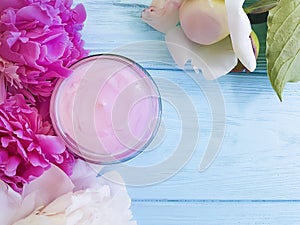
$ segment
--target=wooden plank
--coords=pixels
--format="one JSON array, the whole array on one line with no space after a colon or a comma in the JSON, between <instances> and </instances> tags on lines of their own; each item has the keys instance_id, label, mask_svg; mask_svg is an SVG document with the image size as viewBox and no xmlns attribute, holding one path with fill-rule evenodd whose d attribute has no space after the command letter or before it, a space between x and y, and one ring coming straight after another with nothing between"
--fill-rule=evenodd
<instances>
[{"instance_id":1,"label":"wooden plank","mask_svg":"<svg viewBox=\"0 0 300 225\"><path fill-rule=\"evenodd\" d=\"M218 80L224 100L226 115L226 134L223 141L220 154L212 166L202 174L198 170L199 163L208 143L211 132L211 113L208 100L206 99L205 94L186 73L177 69L172 60L163 42L164 36L141 21L140 14L142 10L151 1L131 1L127 0L117 1L104 1L98 2L89 0L84 2L87 9L88 17L83 33L86 46L91 50L91 54L114 51L132 58L146 67L156 80L163 78L178 85L185 93L186 97L190 98L196 109L198 115L190 121L198 119L198 123L190 123L190 131L199 126L200 130L200 137L198 145L190 161L175 176L163 183L146 187L129 189L132 196L138 198L155 198L204 199L208 198L217 199L265 199L296 199L300 198L300 169L299 165L300 155L298 149L300 144L299 117L299 84L289 84L284 93L284 102L280 103L273 91L266 76L258 76L254 74L234 75L228 75ZM164 103L164 121L166 128L167 137L163 145L159 148L141 155L130 163L141 166L141 165L154 164L169 157L176 146L180 137L180 119L170 104ZM173 93L178 100L182 96L169 86L163 85L159 89ZM210 82L202 81L203 88L209 89ZM172 171L160 171L168 176L174 175ZM184 159L184 148L181 154ZM155 174L147 174L147 176L155 176Z\"/></svg>"},{"instance_id":2,"label":"wooden plank","mask_svg":"<svg viewBox=\"0 0 300 225\"><path fill-rule=\"evenodd\" d=\"M151 73L163 94L163 132L159 134L162 140L126 165L143 172L142 167L149 167L167 160L174 154L181 136L182 121L179 113L188 114L191 108L178 112L175 106L188 99L195 108L196 114L190 114L190 119L187 124L191 136L195 129L199 129L199 139L195 150L176 173L168 167L159 171L138 174L137 179L141 180L145 177L156 179L157 173L165 175L165 180L158 183L153 182L139 187L128 186L128 191L133 200L132 210L139 225L171 224L299 224L300 176L300 106L300 84L288 84L284 93L284 100L281 104L272 89L264 71L265 61L261 54L257 73L247 74L228 75L212 83L200 79L200 86L186 72L177 69L164 44L164 35L154 30L140 20L140 12L152 1L148 0L120 0L106 1L84 0L87 10L88 18L83 31L83 37L92 54L108 52L115 52L131 58L142 64ZM219 155L209 169L199 173L199 164L209 142L212 129L212 114L207 92L215 90L217 84L224 101L219 102L225 106L225 115L226 129ZM190 149L181 148L178 156L185 159ZM82 2L77 0L73 3ZM167 101L172 97L172 101Z\"/></svg>"},{"instance_id":3,"label":"wooden plank","mask_svg":"<svg viewBox=\"0 0 300 225\"><path fill-rule=\"evenodd\" d=\"M154 68L166 68L166 64L176 67L164 43L164 34L161 33L153 29L141 20L141 13L143 9L147 8L151 1L147 0L123 0L103 1L85 0L84 4L87 10L87 19L82 34L86 44L86 48L90 50L90 54L96 54L115 51L114 52L131 58L137 61L145 60L150 61L143 66ZM266 68L266 62L264 56L265 43L262 38L261 42L262 46L262 50L258 60L257 72L261 72ZM263 38L266 34L262 31L265 30L265 25L255 25L254 29L259 31L260 36ZM82 1L77 0L73 3L78 3ZM156 63L152 63L154 59Z\"/></svg>"},{"instance_id":4,"label":"wooden plank","mask_svg":"<svg viewBox=\"0 0 300 225\"><path fill-rule=\"evenodd\" d=\"M166 167L162 171L150 170L153 165L166 162L170 163L169 159L175 151L181 136L181 120L175 107L166 102L163 94L163 123L165 130L163 142L156 148L149 149L128 163L136 173L126 174L127 170L123 170L122 166L116 167L125 177L136 176L138 181L147 176L154 178L159 174L164 174L167 180L161 183L139 187L129 187L129 191L132 197L136 198L197 199L300 199L300 153L299 149L300 143L300 108L297 103L300 99L300 84L288 84L284 94L284 102L280 102L270 86L268 79L264 76L242 75L227 75L219 80L220 89L224 98L226 126L225 134L219 155L209 169L201 173L199 171L199 163L210 139L212 122L209 104L200 87L186 74L180 71L158 70L148 70L157 82L162 78L167 79L178 86L159 86L160 90L164 90L164 94L172 95L176 100L190 98L196 110L196 117L192 117L188 124L190 133L199 126L199 141L195 151L185 166L177 173ZM181 148L178 154L184 159L189 149ZM213 83L206 81L202 81L202 90ZM150 168L146 175L139 167L146 167ZM177 88L182 89L186 96L181 95ZM178 106L178 102L173 102L173 104ZM189 113L189 109L183 113Z\"/></svg>"},{"instance_id":5,"label":"wooden plank","mask_svg":"<svg viewBox=\"0 0 300 225\"><path fill-rule=\"evenodd\" d=\"M251 225L257 224L259 225L266 224L295 225L299 224L299 220L300 204L298 203L263 202L259 203L237 202L226 203L218 202L191 203L187 202L185 203L143 202L133 202L132 210L135 218L138 222L139 225L151 225L155 224L172 225L185 225L189 224L206 225L208 224L213 225L238 225L236 224Z\"/></svg>"}]
</instances>

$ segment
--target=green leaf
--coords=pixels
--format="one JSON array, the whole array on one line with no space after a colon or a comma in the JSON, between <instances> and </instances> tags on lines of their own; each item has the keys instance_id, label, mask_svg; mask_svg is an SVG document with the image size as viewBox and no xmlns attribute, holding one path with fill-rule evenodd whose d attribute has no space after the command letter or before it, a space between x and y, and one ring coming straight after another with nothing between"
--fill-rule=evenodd
<instances>
[{"instance_id":1,"label":"green leaf","mask_svg":"<svg viewBox=\"0 0 300 225\"><path fill-rule=\"evenodd\" d=\"M278 4L279 0L261 0L257 2L256 2L249 6L245 8L244 7L244 11L247 13L245 14L259 14L264 13L270 10L276 6Z\"/></svg>"},{"instance_id":2,"label":"green leaf","mask_svg":"<svg viewBox=\"0 0 300 225\"><path fill-rule=\"evenodd\" d=\"M300 80L300 43L299 39L300 35L300 0L280 0L279 4L274 9L270 10L267 23L268 27L266 45L266 54L268 75L272 85L278 96L282 101L282 92L287 82L296 82Z\"/></svg>"}]
</instances>

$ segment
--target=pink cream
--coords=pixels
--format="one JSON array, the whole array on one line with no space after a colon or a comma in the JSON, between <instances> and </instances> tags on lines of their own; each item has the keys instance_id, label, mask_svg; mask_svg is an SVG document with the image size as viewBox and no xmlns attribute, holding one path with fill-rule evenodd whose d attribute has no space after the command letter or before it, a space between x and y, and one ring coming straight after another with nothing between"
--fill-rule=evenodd
<instances>
[{"instance_id":1,"label":"pink cream","mask_svg":"<svg viewBox=\"0 0 300 225\"><path fill-rule=\"evenodd\" d=\"M122 56L107 54L103 54L85 58L72 66L73 72L70 77L59 82L53 94L51 101L51 117L56 131L63 139L71 151L90 162L105 164L125 161L133 157L143 150L151 141L155 134L160 123L161 103L160 96L157 88L154 82L148 73L137 64L130 60Z\"/></svg>"}]
</instances>

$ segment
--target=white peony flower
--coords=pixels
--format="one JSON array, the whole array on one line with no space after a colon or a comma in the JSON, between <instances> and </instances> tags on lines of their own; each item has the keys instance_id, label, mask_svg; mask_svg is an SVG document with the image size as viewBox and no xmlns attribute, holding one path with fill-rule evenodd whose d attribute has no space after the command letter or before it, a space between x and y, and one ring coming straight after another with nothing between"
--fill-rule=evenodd
<instances>
[{"instance_id":1,"label":"white peony flower","mask_svg":"<svg viewBox=\"0 0 300 225\"><path fill-rule=\"evenodd\" d=\"M153 0L149 8L142 12L142 19L151 26L161 32L166 34L166 43L171 55L179 67L183 68L189 59L195 68L200 68L206 79L215 79L230 72L237 64L238 60L250 71L254 71L256 67L256 57L254 52L250 35L252 31L250 22L242 7L245 0Z\"/></svg>"},{"instance_id":2,"label":"white peony flower","mask_svg":"<svg viewBox=\"0 0 300 225\"><path fill-rule=\"evenodd\" d=\"M46 171L43 175L38 178L30 183L24 186L24 189L22 195L14 191L12 188L2 181L0 181L0 206L1 210L0 217L1 225L10 225L20 219L25 217L35 210L41 206L47 205L56 198L62 195L71 191L75 187L70 179L64 172L54 165L52 165L50 169Z\"/></svg>"},{"instance_id":3,"label":"white peony flower","mask_svg":"<svg viewBox=\"0 0 300 225\"><path fill-rule=\"evenodd\" d=\"M35 211L30 215L24 219L18 221L13 225L39 225L41 224L74 225L136 225L136 221L130 221L132 217L131 212L128 210L130 206L130 199L126 191L123 190L113 194L111 189L107 184L96 188L90 188L72 193L71 192L61 196L52 202L48 206L39 209Z\"/></svg>"},{"instance_id":4,"label":"white peony flower","mask_svg":"<svg viewBox=\"0 0 300 225\"><path fill-rule=\"evenodd\" d=\"M96 177L96 172L85 163L81 161L78 161L74 170L74 175L70 178L62 171L53 165L41 178L36 179L35 183L26 187L26 196L21 196L13 191L10 191L8 186L1 182L0 197L2 206L0 206L3 210L7 210L7 215L0 216L1 224L8 225L41 225L100 225L136 225L137 223L131 220L132 216L130 209L131 200L127 193L126 189L119 174L115 172L110 172L110 174L105 174L106 177L114 176L111 178L119 183L113 183L101 177Z\"/></svg>"}]
</instances>

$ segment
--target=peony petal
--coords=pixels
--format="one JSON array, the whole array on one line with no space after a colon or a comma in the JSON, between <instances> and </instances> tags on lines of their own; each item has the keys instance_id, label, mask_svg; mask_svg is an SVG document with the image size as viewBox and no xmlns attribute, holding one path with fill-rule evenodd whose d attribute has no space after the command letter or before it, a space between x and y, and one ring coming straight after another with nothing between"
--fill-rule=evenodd
<instances>
[{"instance_id":1,"label":"peony petal","mask_svg":"<svg viewBox=\"0 0 300 225\"><path fill-rule=\"evenodd\" d=\"M50 165L48 161L46 160L42 154L40 154L39 149L34 149L36 150L27 153L28 161L29 159L30 163L33 167L32 169L28 168L25 170L28 170L28 173L36 177L38 177L43 174L44 170L49 169L50 167ZM24 174L26 174L25 172Z\"/></svg>"},{"instance_id":2,"label":"peony petal","mask_svg":"<svg viewBox=\"0 0 300 225\"><path fill-rule=\"evenodd\" d=\"M124 180L118 172L114 171L111 171L106 173L102 176L98 178L98 184L101 184L101 188L97 187L94 187L95 190L100 191L102 188L102 192L103 197L110 195L110 199L109 206L114 210L107 210L106 202L107 196L103 201L102 205L104 210L111 214L111 218L108 220L111 220L111 224L124 224L137 225L136 221L132 221L133 216L130 210L131 201L130 197L127 192ZM112 219L115 217L112 215L118 215L118 219ZM107 190L108 186L110 188Z\"/></svg>"},{"instance_id":3,"label":"peony petal","mask_svg":"<svg viewBox=\"0 0 300 225\"><path fill-rule=\"evenodd\" d=\"M75 8L74 8L72 17L75 22L78 23L82 23L86 20L87 14L86 16L86 11L83 4L78 4L78 6L77 4Z\"/></svg>"},{"instance_id":4,"label":"peony petal","mask_svg":"<svg viewBox=\"0 0 300 225\"><path fill-rule=\"evenodd\" d=\"M20 39L21 33L22 32L13 31L15 32L10 32L10 36L8 37L7 38L7 43L10 48L15 44L16 44L16 42Z\"/></svg>"},{"instance_id":5,"label":"peony petal","mask_svg":"<svg viewBox=\"0 0 300 225\"><path fill-rule=\"evenodd\" d=\"M96 184L97 180L97 175L100 171L102 168L102 166L100 165L93 165L89 164L84 161L80 160L77 160L74 167L72 176L70 177L75 186L75 187L74 191L83 190L88 188Z\"/></svg>"},{"instance_id":6,"label":"peony petal","mask_svg":"<svg viewBox=\"0 0 300 225\"><path fill-rule=\"evenodd\" d=\"M1 145L3 148L7 148L8 146L11 142L16 142L10 138L11 137L5 136L1 138L0 139Z\"/></svg>"},{"instance_id":7,"label":"peony petal","mask_svg":"<svg viewBox=\"0 0 300 225\"><path fill-rule=\"evenodd\" d=\"M38 59L40 52L40 45L39 43L28 41L30 42L25 43L21 45L20 46L19 52L21 53L25 60L25 62L28 66L32 66L32 67L37 69L43 72L45 71L44 67L41 66L37 64L36 60Z\"/></svg>"},{"instance_id":8,"label":"peony petal","mask_svg":"<svg viewBox=\"0 0 300 225\"><path fill-rule=\"evenodd\" d=\"M21 199L19 204L18 204L14 215L10 224L9 225L14 222L19 220L30 214L34 209L35 211L36 204L35 206L35 201L38 197L35 193L31 193L33 194L28 195L26 199Z\"/></svg>"},{"instance_id":9,"label":"peony petal","mask_svg":"<svg viewBox=\"0 0 300 225\"><path fill-rule=\"evenodd\" d=\"M17 21L39 21L39 22L47 25L51 25L51 20L45 11L42 11L40 7L35 5L29 5L22 8L16 13L17 19Z\"/></svg>"},{"instance_id":10,"label":"peony petal","mask_svg":"<svg viewBox=\"0 0 300 225\"><path fill-rule=\"evenodd\" d=\"M66 223L64 216L65 215L58 215L54 217L49 216L39 215L32 214L30 216L18 221L12 225L15 225L52 225L65 225Z\"/></svg>"},{"instance_id":11,"label":"peony petal","mask_svg":"<svg viewBox=\"0 0 300 225\"><path fill-rule=\"evenodd\" d=\"M179 8L182 2L182 0L153 0L149 8L144 10L142 13L142 20L155 29L163 33L165 33L174 28L178 24L179 20Z\"/></svg>"},{"instance_id":12,"label":"peony petal","mask_svg":"<svg viewBox=\"0 0 300 225\"><path fill-rule=\"evenodd\" d=\"M22 200L22 196L2 181L0 179L0 207L1 211L0 216L1 225L10 225L14 222L24 217L29 214L35 209L33 204L35 200L36 196L34 195L30 195L30 198L26 200L27 201Z\"/></svg>"},{"instance_id":13,"label":"peony petal","mask_svg":"<svg viewBox=\"0 0 300 225\"><path fill-rule=\"evenodd\" d=\"M0 119L0 125L6 129L7 130L12 131L13 129L11 125L8 120L8 118L4 118L1 114ZM4 115L6 114L0 109L0 113Z\"/></svg>"},{"instance_id":14,"label":"peony petal","mask_svg":"<svg viewBox=\"0 0 300 225\"><path fill-rule=\"evenodd\" d=\"M69 192L59 197L52 202L44 208L43 207L42 214L47 215L53 215L61 213L64 213L68 207L72 204L72 192Z\"/></svg>"},{"instance_id":15,"label":"peony petal","mask_svg":"<svg viewBox=\"0 0 300 225\"><path fill-rule=\"evenodd\" d=\"M18 166L20 162L20 159L18 158L19 157L13 156L9 158L7 162L6 167L4 171L4 172L6 176L10 176L11 177L16 175L16 171Z\"/></svg>"},{"instance_id":16,"label":"peony petal","mask_svg":"<svg viewBox=\"0 0 300 225\"><path fill-rule=\"evenodd\" d=\"M65 31L60 27L59 28L55 28L50 31L49 31L44 35L38 39L42 44L40 49L41 53L39 56L39 63L42 65L48 65L63 57L64 53L69 46L71 46L67 32Z\"/></svg>"},{"instance_id":17,"label":"peony petal","mask_svg":"<svg viewBox=\"0 0 300 225\"><path fill-rule=\"evenodd\" d=\"M24 0L13 1L9 0L1 0L0 8L0 12L1 12L6 9L11 7L12 8L19 8L25 5L26 3L26 1Z\"/></svg>"},{"instance_id":18,"label":"peony petal","mask_svg":"<svg viewBox=\"0 0 300 225\"><path fill-rule=\"evenodd\" d=\"M44 135L41 134L36 136L42 149L42 152L46 154L59 154L63 153L66 149L66 148L61 138L60 138L56 136Z\"/></svg>"},{"instance_id":19,"label":"peony petal","mask_svg":"<svg viewBox=\"0 0 300 225\"><path fill-rule=\"evenodd\" d=\"M9 186L2 181L0 179L0 210L1 208L0 218L1 224L6 225L10 225L13 221L15 214L19 209L19 207L21 203L21 195L20 195L9 187Z\"/></svg>"},{"instance_id":20,"label":"peony petal","mask_svg":"<svg viewBox=\"0 0 300 225\"><path fill-rule=\"evenodd\" d=\"M126 193L127 195L126 185L125 187L125 182L121 176L117 171L109 171L102 175L104 176L99 177L97 182L102 185L105 186L109 186L111 191L112 196L113 195L119 192Z\"/></svg>"},{"instance_id":21,"label":"peony petal","mask_svg":"<svg viewBox=\"0 0 300 225\"><path fill-rule=\"evenodd\" d=\"M7 93L7 90L6 89L4 76L1 75L0 78L0 105L5 102L6 97Z\"/></svg>"},{"instance_id":22,"label":"peony petal","mask_svg":"<svg viewBox=\"0 0 300 225\"><path fill-rule=\"evenodd\" d=\"M35 103L34 95L38 95L38 99L43 99L43 97L49 97L52 91L58 77L66 77L69 73L68 66L87 54L83 47L83 43L79 31L82 30L83 24L86 18L86 12L83 4L79 4L72 9L73 4L73 0L41 0L43 1L21 0L14 1L8 0L1 0L0 6L1 18L1 23L0 28L1 32L0 57L17 65L17 72L5 71L6 83L10 83L13 85L7 89L13 93L23 93L31 103ZM55 40L44 42L44 40L48 40L56 36L54 35L60 35ZM51 65L56 62L56 65Z\"/></svg>"},{"instance_id":23,"label":"peony petal","mask_svg":"<svg viewBox=\"0 0 300 225\"><path fill-rule=\"evenodd\" d=\"M10 48L12 48L9 45L9 38L7 38L7 40L2 41L0 47L0 56L4 58L9 61L13 61L14 62L23 64L25 63L24 60L20 54L12 51Z\"/></svg>"},{"instance_id":24,"label":"peony petal","mask_svg":"<svg viewBox=\"0 0 300 225\"><path fill-rule=\"evenodd\" d=\"M194 43L189 40L185 35L180 27L176 27L167 33L165 38L169 50L174 60L178 65L179 67L183 68L187 61L191 59L191 64L195 67L201 69L203 74L206 79L210 80L215 79L230 72L234 68L237 63L237 59L231 45L229 37L228 37L217 43L212 45L207 46Z\"/></svg>"},{"instance_id":25,"label":"peony petal","mask_svg":"<svg viewBox=\"0 0 300 225\"><path fill-rule=\"evenodd\" d=\"M244 66L251 72L255 70L256 66L256 60L251 41L250 36L251 30L252 32L251 24L247 16L242 7L245 0L225 0L225 2L228 14L228 19L231 41L232 39L232 45L236 55Z\"/></svg>"},{"instance_id":26,"label":"peony petal","mask_svg":"<svg viewBox=\"0 0 300 225\"><path fill-rule=\"evenodd\" d=\"M74 185L68 176L60 169L54 165L51 165L51 168L44 173L44 174L27 185L24 186L24 188L23 195L25 199L30 194L35 193L38 197L35 202L36 209L40 206L47 205L58 197L73 190L74 186Z\"/></svg>"},{"instance_id":27,"label":"peony petal","mask_svg":"<svg viewBox=\"0 0 300 225\"><path fill-rule=\"evenodd\" d=\"M62 195L71 192L74 186L69 177L61 170L57 166L52 165L50 169L41 176L31 183L24 186L23 196L14 191L6 184L0 181L0 207L1 211L0 216L1 225L11 225L12 223L21 219L33 212L36 209L49 204L51 202ZM44 224L40 220L38 224ZM28 224L26 223L16 223L19 224ZM44 219L42 218L36 218L39 219Z\"/></svg>"},{"instance_id":28,"label":"peony petal","mask_svg":"<svg viewBox=\"0 0 300 225\"><path fill-rule=\"evenodd\" d=\"M72 70L66 67L64 67L62 61L58 60L56 61L51 63L48 67L50 71L50 72L45 73L43 76L48 79L57 77L58 78L64 78L71 74Z\"/></svg>"},{"instance_id":29,"label":"peony petal","mask_svg":"<svg viewBox=\"0 0 300 225\"><path fill-rule=\"evenodd\" d=\"M45 171L46 170L50 168L50 164L46 167L37 166L35 167L31 165L29 167L29 164L25 170L24 167L19 166L18 170L22 169L24 171L22 175L23 176L19 178L21 179L25 179L23 180L27 181L22 183L25 184L29 183L35 179L41 176ZM20 187L18 191L19 191L21 194L22 190ZM23 185L22 189L24 187Z\"/></svg>"},{"instance_id":30,"label":"peony petal","mask_svg":"<svg viewBox=\"0 0 300 225\"><path fill-rule=\"evenodd\" d=\"M130 208L131 200L127 192L123 181L120 175L116 172L112 171L101 177L96 178L97 182L91 186L79 191L67 193L59 196L48 205L36 205L35 210L31 210L30 215L24 219L20 220L13 225L46 224L96 224L131 225L136 225L137 223L132 220L132 214L129 208ZM96 174L94 170L88 166L86 162L79 161L80 163L76 165L77 170L81 168L89 174ZM24 200L35 199L41 193L34 191L29 194ZM47 191L52 191L56 189L49 184L52 188ZM24 211L22 207L20 211ZM17 218L20 219L19 215Z\"/></svg>"}]
</instances>

